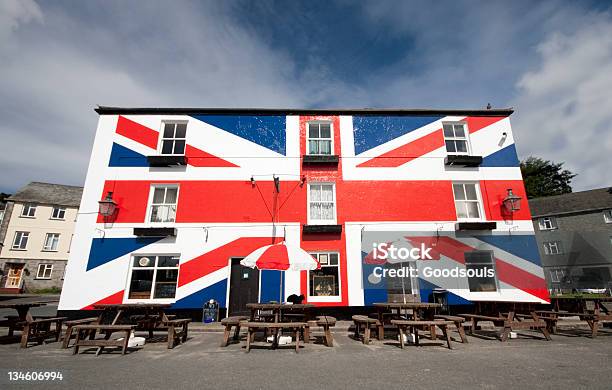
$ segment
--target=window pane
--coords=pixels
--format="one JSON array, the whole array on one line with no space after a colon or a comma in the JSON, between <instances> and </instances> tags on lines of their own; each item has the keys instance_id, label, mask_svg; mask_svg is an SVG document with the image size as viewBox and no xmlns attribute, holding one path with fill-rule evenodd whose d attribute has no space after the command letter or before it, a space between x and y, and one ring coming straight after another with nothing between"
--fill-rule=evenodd
<instances>
[{"instance_id":1,"label":"window pane","mask_svg":"<svg viewBox=\"0 0 612 390\"><path fill-rule=\"evenodd\" d=\"M477 200L476 187L474 184L467 184L465 185L464 185L468 201L469 200Z\"/></svg>"},{"instance_id":2,"label":"window pane","mask_svg":"<svg viewBox=\"0 0 612 390\"><path fill-rule=\"evenodd\" d=\"M133 260L133 267L137 267L139 268L146 267L151 268L149 267L154 267L155 263L155 256L135 256Z\"/></svg>"},{"instance_id":3,"label":"window pane","mask_svg":"<svg viewBox=\"0 0 612 390\"><path fill-rule=\"evenodd\" d=\"M184 154L185 150L185 141L181 140L177 140L174 144L174 149L173 153L176 154Z\"/></svg>"},{"instance_id":4,"label":"window pane","mask_svg":"<svg viewBox=\"0 0 612 390\"><path fill-rule=\"evenodd\" d=\"M321 124L320 127L320 138L331 138L331 135L330 124Z\"/></svg>"},{"instance_id":5,"label":"window pane","mask_svg":"<svg viewBox=\"0 0 612 390\"><path fill-rule=\"evenodd\" d=\"M333 201L333 186L329 185L323 185L322 188L322 196L321 200L326 201Z\"/></svg>"},{"instance_id":6,"label":"window pane","mask_svg":"<svg viewBox=\"0 0 612 390\"><path fill-rule=\"evenodd\" d=\"M467 151L467 145L466 141L458 140L459 141L455 141L455 145L457 152L464 153L468 152Z\"/></svg>"},{"instance_id":7,"label":"window pane","mask_svg":"<svg viewBox=\"0 0 612 390\"><path fill-rule=\"evenodd\" d=\"M130 283L130 288L129 299L149 299L151 291L154 271L152 270L134 269L132 272L132 277Z\"/></svg>"},{"instance_id":8,"label":"window pane","mask_svg":"<svg viewBox=\"0 0 612 390\"><path fill-rule=\"evenodd\" d=\"M315 203L310 205L310 218L314 220L320 220L321 218L321 204L319 203Z\"/></svg>"},{"instance_id":9,"label":"window pane","mask_svg":"<svg viewBox=\"0 0 612 390\"><path fill-rule=\"evenodd\" d=\"M175 141L169 140L164 140L162 144L162 154L172 154L173 146L173 142Z\"/></svg>"},{"instance_id":10,"label":"window pane","mask_svg":"<svg viewBox=\"0 0 612 390\"><path fill-rule=\"evenodd\" d=\"M457 216L459 218L468 218L467 210L466 207L465 202L463 202L459 201L461 202L456 202L456 206Z\"/></svg>"},{"instance_id":11,"label":"window pane","mask_svg":"<svg viewBox=\"0 0 612 390\"><path fill-rule=\"evenodd\" d=\"M310 188L310 200L313 201L320 201L321 199L321 185L311 185Z\"/></svg>"},{"instance_id":12,"label":"window pane","mask_svg":"<svg viewBox=\"0 0 612 390\"><path fill-rule=\"evenodd\" d=\"M158 267L177 267L179 262L179 258L174 256L159 256L158 261Z\"/></svg>"},{"instance_id":13,"label":"window pane","mask_svg":"<svg viewBox=\"0 0 612 390\"><path fill-rule=\"evenodd\" d=\"M455 144L454 141L445 141L445 144L447 152L454 153L456 152Z\"/></svg>"},{"instance_id":14,"label":"window pane","mask_svg":"<svg viewBox=\"0 0 612 390\"><path fill-rule=\"evenodd\" d=\"M468 218L480 218L480 214L478 204L477 202L467 202L466 204L468 212Z\"/></svg>"},{"instance_id":15,"label":"window pane","mask_svg":"<svg viewBox=\"0 0 612 390\"><path fill-rule=\"evenodd\" d=\"M154 298L174 298L175 296L178 273L178 269L168 270L163 269L157 271Z\"/></svg>"},{"instance_id":16,"label":"window pane","mask_svg":"<svg viewBox=\"0 0 612 390\"><path fill-rule=\"evenodd\" d=\"M319 270L309 271L310 282L310 292L311 296L339 296L339 282L338 267L324 267Z\"/></svg>"},{"instance_id":17,"label":"window pane","mask_svg":"<svg viewBox=\"0 0 612 390\"><path fill-rule=\"evenodd\" d=\"M465 196L462 184L453 184L453 188L454 194L456 200L464 200L465 198Z\"/></svg>"},{"instance_id":18,"label":"window pane","mask_svg":"<svg viewBox=\"0 0 612 390\"><path fill-rule=\"evenodd\" d=\"M320 140L322 141L319 141L319 154L327 155L331 155L331 141L324 140Z\"/></svg>"},{"instance_id":19,"label":"window pane","mask_svg":"<svg viewBox=\"0 0 612 390\"><path fill-rule=\"evenodd\" d=\"M178 125L177 123L176 129L175 138L185 138L186 132L186 128L187 124L185 123L179 123Z\"/></svg>"},{"instance_id":20,"label":"window pane","mask_svg":"<svg viewBox=\"0 0 612 390\"><path fill-rule=\"evenodd\" d=\"M338 254L336 253L331 253L329 256L329 264L332 265L338 265Z\"/></svg>"},{"instance_id":21,"label":"window pane","mask_svg":"<svg viewBox=\"0 0 612 390\"><path fill-rule=\"evenodd\" d=\"M153 203L158 204L160 204L164 202L165 187L156 187L154 190Z\"/></svg>"},{"instance_id":22,"label":"window pane","mask_svg":"<svg viewBox=\"0 0 612 390\"><path fill-rule=\"evenodd\" d=\"M475 277L468 277L468 283L470 291L477 292L496 291L497 289L495 276L487 276L487 270L494 269L493 256L491 252L487 251L475 251L471 252L465 252L465 262L467 270L471 270L475 273Z\"/></svg>"},{"instance_id":23,"label":"window pane","mask_svg":"<svg viewBox=\"0 0 612 390\"><path fill-rule=\"evenodd\" d=\"M443 127L444 137L451 138L454 136L453 132L452 125L448 125L444 124Z\"/></svg>"},{"instance_id":24,"label":"window pane","mask_svg":"<svg viewBox=\"0 0 612 390\"><path fill-rule=\"evenodd\" d=\"M318 124L309 124L309 138L319 138L319 128Z\"/></svg>"},{"instance_id":25,"label":"window pane","mask_svg":"<svg viewBox=\"0 0 612 390\"><path fill-rule=\"evenodd\" d=\"M454 125L455 138L456 137L465 137L464 129L463 125Z\"/></svg>"},{"instance_id":26,"label":"window pane","mask_svg":"<svg viewBox=\"0 0 612 390\"><path fill-rule=\"evenodd\" d=\"M319 147L318 149L319 144L318 141L314 140L309 140L309 154L319 154Z\"/></svg>"},{"instance_id":27,"label":"window pane","mask_svg":"<svg viewBox=\"0 0 612 390\"><path fill-rule=\"evenodd\" d=\"M329 254L325 253L323 253L318 255L319 261L321 265L329 265Z\"/></svg>"},{"instance_id":28,"label":"window pane","mask_svg":"<svg viewBox=\"0 0 612 390\"><path fill-rule=\"evenodd\" d=\"M164 133L163 137L166 138L173 138L174 136L174 130L175 124L173 123L166 123L164 127Z\"/></svg>"},{"instance_id":29,"label":"window pane","mask_svg":"<svg viewBox=\"0 0 612 390\"><path fill-rule=\"evenodd\" d=\"M323 203L321 209L321 219L324 220L333 220L334 218L334 207L333 203Z\"/></svg>"}]
</instances>

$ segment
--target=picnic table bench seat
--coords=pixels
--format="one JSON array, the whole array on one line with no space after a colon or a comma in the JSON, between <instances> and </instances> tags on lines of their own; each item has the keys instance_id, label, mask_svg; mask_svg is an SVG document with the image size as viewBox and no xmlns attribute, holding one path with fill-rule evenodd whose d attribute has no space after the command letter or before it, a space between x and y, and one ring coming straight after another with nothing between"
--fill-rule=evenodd
<instances>
[{"instance_id":1,"label":"picnic table bench seat","mask_svg":"<svg viewBox=\"0 0 612 390\"><path fill-rule=\"evenodd\" d=\"M593 338L597 337L599 321L597 314L591 313L584 313L563 311L547 310L536 311L540 318L546 322L548 332L555 335L557 328L557 324L561 317L578 317L582 321L586 321L589 326L591 330L591 335Z\"/></svg>"},{"instance_id":2,"label":"picnic table bench seat","mask_svg":"<svg viewBox=\"0 0 612 390\"><path fill-rule=\"evenodd\" d=\"M317 316L316 320L311 320L307 322L309 327L315 327L315 326L323 328L324 334L324 344L328 347L333 347L333 337L330 328L335 326L337 321L335 317L327 316Z\"/></svg>"},{"instance_id":3,"label":"picnic table bench seat","mask_svg":"<svg viewBox=\"0 0 612 390\"><path fill-rule=\"evenodd\" d=\"M448 349L452 349L450 337L447 327L454 324L454 322L449 320L391 320L391 323L397 326L399 331L400 337L400 345L403 350L404 344L403 332L410 328L414 332L415 338L415 345L419 347L419 342L418 329L423 327L427 327L429 329L436 326L441 329L446 340Z\"/></svg>"},{"instance_id":4,"label":"picnic table bench seat","mask_svg":"<svg viewBox=\"0 0 612 390\"><path fill-rule=\"evenodd\" d=\"M370 338L371 329L375 329L377 333L378 339L382 341L382 338L384 334L383 325L379 320L375 318L371 318L364 315L353 315L352 317L355 327L355 338L358 339L360 338L361 329L363 328L364 332L363 340L363 344L369 344Z\"/></svg>"},{"instance_id":5,"label":"picnic table bench seat","mask_svg":"<svg viewBox=\"0 0 612 390\"><path fill-rule=\"evenodd\" d=\"M464 317L449 315L434 315L434 319L444 320L453 322L460 336L462 344L463 343L468 343L468 341L467 337L465 333L464 325L465 319Z\"/></svg>"},{"instance_id":6,"label":"picnic table bench seat","mask_svg":"<svg viewBox=\"0 0 612 390\"><path fill-rule=\"evenodd\" d=\"M168 349L172 349L178 344L183 343L187 340L188 334L188 326L192 319L166 319L161 323L167 328L168 334Z\"/></svg>"},{"instance_id":7,"label":"picnic table bench seat","mask_svg":"<svg viewBox=\"0 0 612 390\"><path fill-rule=\"evenodd\" d=\"M71 339L73 335L74 326L78 325L93 324L99 321L99 317L90 317L76 320L65 321L66 329L61 347L63 349L67 349L69 345Z\"/></svg>"},{"instance_id":8,"label":"picnic table bench seat","mask_svg":"<svg viewBox=\"0 0 612 390\"><path fill-rule=\"evenodd\" d=\"M62 324L68 317L34 317L34 319L29 319L25 321L17 322L16 326L22 328L21 344L21 348L27 348L28 343L35 340L39 345L43 343L43 341L51 336L55 338L55 341L59 341L60 335L61 337ZM51 325L54 325L54 329L51 329Z\"/></svg>"},{"instance_id":9,"label":"picnic table bench seat","mask_svg":"<svg viewBox=\"0 0 612 390\"><path fill-rule=\"evenodd\" d=\"M254 340L255 332L260 329L269 330L274 330L274 340L272 344L272 349L275 349L278 345L278 333L286 329L291 330L295 339L295 348L296 354L299 350L300 334L308 324L304 322L263 322L247 321L240 324L247 328L246 349L247 354L250 350L251 344Z\"/></svg>"},{"instance_id":10,"label":"picnic table bench seat","mask_svg":"<svg viewBox=\"0 0 612 390\"><path fill-rule=\"evenodd\" d=\"M247 316L232 316L221 319L221 323L224 327L224 333L223 340L220 347L226 347L229 343L229 339L231 332L232 327L234 327L234 331L233 340L239 340L239 335L241 326L241 322L248 321L249 317Z\"/></svg>"},{"instance_id":11,"label":"picnic table bench seat","mask_svg":"<svg viewBox=\"0 0 612 390\"><path fill-rule=\"evenodd\" d=\"M479 321L489 321L493 322L494 326L502 327L501 333L499 335L500 341L505 342L508 338L511 331L528 329L540 331L548 342L551 340L547 327L547 323L534 312L528 314L530 315L511 312L496 316L491 316L475 314L458 314L462 317L471 320L471 324L469 332L473 335L477 329L477 325Z\"/></svg>"},{"instance_id":12,"label":"picnic table bench seat","mask_svg":"<svg viewBox=\"0 0 612 390\"><path fill-rule=\"evenodd\" d=\"M79 348L89 346L94 347L98 347L96 354L97 357L105 347L112 347L110 346L120 347L123 355L126 354L131 333L136 327L136 325L113 325L91 324L83 324L81 325L75 325L74 328L76 332L76 339L74 347L73 354L78 354ZM110 337L112 333L123 333L123 338L111 339ZM95 332L104 333L106 337L102 338L95 338ZM88 339L84 336L87 332L91 337Z\"/></svg>"}]
</instances>

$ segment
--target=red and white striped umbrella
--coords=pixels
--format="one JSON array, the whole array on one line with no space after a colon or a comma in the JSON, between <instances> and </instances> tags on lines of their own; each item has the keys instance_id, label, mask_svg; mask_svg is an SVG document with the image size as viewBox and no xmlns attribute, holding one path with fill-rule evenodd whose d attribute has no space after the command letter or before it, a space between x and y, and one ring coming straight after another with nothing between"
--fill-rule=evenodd
<instances>
[{"instance_id":1,"label":"red and white striped umbrella","mask_svg":"<svg viewBox=\"0 0 612 390\"><path fill-rule=\"evenodd\" d=\"M261 270L282 270L280 271L291 270L297 271L306 270L312 270L319 269L320 265L318 261L308 253L299 247L287 245L283 242L278 244L268 245L257 249L251 253L240 262L241 265L251 268L257 268Z\"/></svg>"}]
</instances>

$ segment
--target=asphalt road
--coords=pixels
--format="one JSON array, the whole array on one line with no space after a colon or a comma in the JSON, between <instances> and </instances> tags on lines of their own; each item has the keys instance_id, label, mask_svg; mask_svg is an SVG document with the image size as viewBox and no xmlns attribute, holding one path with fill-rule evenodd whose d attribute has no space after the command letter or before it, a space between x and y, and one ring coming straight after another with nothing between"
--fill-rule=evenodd
<instances>
[{"instance_id":1,"label":"asphalt road","mask_svg":"<svg viewBox=\"0 0 612 390\"><path fill-rule=\"evenodd\" d=\"M551 342L536 338L522 336L506 343L472 337L469 344L453 343L454 350L449 350L437 344L419 347L410 346L402 351L392 339L366 346L348 337L346 332L335 333L335 348L328 348L318 344L309 344L296 355L292 348L279 350L256 349L247 354L239 343L225 348L218 347L222 335L218 333L193 333L188 343L167 351L163 335L143 348L122 356L116 352L104 353L97 358L92 352L73 356L71 350L60 350L58 342L21 350L17 344L0 345L0 388L120 388L153 389L162 387L195 389L220 388L232 389L249 388L264 389L374 388L475 388L498 389L514 388L573 389L611 389L612 330L606 328L597 339L588 339L586 331L554 336ZM33 371L60 371L64 377L62 382L14 383L8 382L8 371Z\"/></svg>"}]
</instances>

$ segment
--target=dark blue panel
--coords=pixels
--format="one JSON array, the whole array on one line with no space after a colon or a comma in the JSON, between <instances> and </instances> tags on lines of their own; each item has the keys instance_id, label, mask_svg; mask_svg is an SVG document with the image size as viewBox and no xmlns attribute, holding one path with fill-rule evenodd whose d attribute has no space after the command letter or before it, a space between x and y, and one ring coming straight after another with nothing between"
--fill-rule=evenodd
<instances>
[{"instance_id":1,"label":"dark blue panel","mask_svg":"<svg viewBox=\"0 0 612 390\"><path fill-rule=\"evenodd\" d=\"M410 132L442 118L441 116L429 116L425 117L417 116L353 116L354 141L355 145L355 154L359 154Z\"/></svg>"},{"instance_id":2,"label":"dark blue panel","mask_svg":"<svg viewBox=\"0 0 612 390\"><path fill-rule=\"evenodd\" d=\"M109 167L148 167L149 165L146 156L140 154L117 143L113 143L110 157L109 162Z\"/></svg>"},{"instance_id":3,"label":"dark blue panel","mask_svg":"<svg viewBox=\"0 0 612 390\"><path fill-rule=\"evenodd\" d=\"M419 288L420 298L422 302L433 302L432 294L433 290L440 287L428 281L419 278ZM473 303L453 293L447 292L447 299L448 305L466 305Z\"/></svg>"},{"instance_id":4,"label":"dark blue panel","mask_svg":"<svg viewBox=\"0 0 612 390\"><path fill-rule=\"evenodd\" d=\"M227 283L227 278L187 296L177 301L172 305L171 309L202 309L204 302L213 299L219 303L219 307L224 308L226 303Z\"/></svg>"},{"instance_id":5,"label":"dark blue panel","mask_svg":"<svg viewBox=\"0 0 612 390\"><path fill-rule=\"evenodd\" d=\"M514 235L505 234L503 235L497 235L475 236L476 239L478 239L512 254L538 265L542 265L539 257L538 246L534 235L524 235L512 234Z\"/></svg>"},{"instance_id":6,"label":"dark blue panel","mask_svg":"<svg viewBox=\"0 0 612 390\"><path fill-rule=\"evenodd\" d=\"M283 279L283 286L285 286L285 272L272 270L262 270L260 273L260 282L261 286L260 293L260 302L265 303L271 301L284 302L284 291L280 301L279 298L281 294L280 288L281 276Z\"/></svg>"},{"instance_id":7,"label":"dark blue panel","mask_svg":"<svg viewBox=\"0 0 612 390\"><path fill-rule=\"evenodd\" d=\"M87 271L111 261L119 257L132 252L145 246L155 242L161 239L160 237L155 237L151 238L94 238L92 241L87 267Z\"/></svg>"},{"instance_id":8,"label":"dark blue panel","mask_svg":"<svg viewBox=\"0 0 612 390\"><path fill-rule=\"evenodd\" d=\"M519 167L519 161L514 143L508 146L488 156L484 157L481 166L484 167Z\"/></svg>"},{"instance_id":9,"label":"dark blue panel","mask_svg":"<svg viewBox=\"0 0 612 390\"><path fill-rule=\"evenodd\" d=\"M369 281L368 276L371 275L374 269L378 265L367 264L363 262L363 260L367 255L368 253L362 252L362 279L364 295L364 306L370 306L374 303L379 302L386 302L388 298L387 294L386 285L386 281L387 280L383 279L379 282L382 284L373 284Z\"/></svg>"},{"instance_id":10,"label":"dark blue panel","mask_svg":"<svg viewBox=\"0 0 612 390\"><path fill-rule=\"evenodd\" d=\"M193 118L195 118L216 127L236 135L274 151L283 155L286 154L286 116L259 116L237 115L200 115Z\"/></svg>"}]
</instances>

